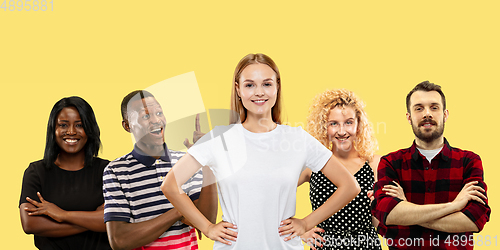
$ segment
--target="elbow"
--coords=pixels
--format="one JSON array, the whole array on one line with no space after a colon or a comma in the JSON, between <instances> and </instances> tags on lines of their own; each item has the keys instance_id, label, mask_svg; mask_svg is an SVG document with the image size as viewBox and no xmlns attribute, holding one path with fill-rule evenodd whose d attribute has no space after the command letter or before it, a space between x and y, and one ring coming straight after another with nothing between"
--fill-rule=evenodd
<instances>
[{"instance_id":1,"label":"elbow","mask_svg":"<svg viewBox=\"0 0 500 250\"><path fill-rule=\"evenodd\" d=\"M361 192L361 189L358 182L355 179L355 183L354 188L350 189L352 190L351 192L353 199Z\"/></svg>"},{"instance_id":2,"label":"elbow","mask_svg":"<svg viewBox=\"0 0 500 250\"><path fill-rule=\"evenodd\" d=\"M30 223L30 219L32 219L27 216L25 217L24 218L22 214L21 217L21 223L23 230L26 234L34 234L38 233L36 229L36 223Z\"/></svg>"},{"instance_id":3,"label":"elbow","mask_svg":"<svg viewBox=\"0 0 500 250\"><path fill-rule=\"evenodd\" d=\"M126 250L130 249L126 247L126 242L123 240L125 239L121 239L118 237L116 237L112 235L108 234L109 241L110 245L113 250Z\"/></svg>"},{"instance_id":4,"label":"elbow","mask_svg":"<svg viewBox=\"0 0 500 250\"><path fill-rule=\"evenodd\" d=\"M165 181L162 183L160 188L163 193L168 200L170 200L172 196L172 192L168 186Z\"/></svg>"},{"instance_id":5,"label":"elbow","mask_svg":"<svg viewBox=\"0 0 500 250\"><path fill-rule=\"evenodd\" d=\"M36 233L33 227L32 227L27 223L22 223L22 227L25 234L34 234Z\"/></svg>"}]
</instances>

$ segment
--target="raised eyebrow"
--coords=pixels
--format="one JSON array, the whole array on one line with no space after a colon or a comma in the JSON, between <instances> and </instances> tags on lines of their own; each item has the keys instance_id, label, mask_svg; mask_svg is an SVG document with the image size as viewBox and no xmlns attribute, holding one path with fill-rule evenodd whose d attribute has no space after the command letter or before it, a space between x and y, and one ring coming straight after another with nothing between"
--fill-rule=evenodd
<instances>
[{"instance_id":1,"label":"raised eyebrow","mask_svg":"<svg viewBox=\"0 0 500 250\"><path fill-rule=\"evenodd\" d=\"M263 82L269 81L273 81L273 82L275 81L271 78L266 78L268 79L264 79Z\"/></svg>"},{"instance_id":2,"label":"raised eyebrow","mask_svg":"<svg viewBox=\"0 0 500 250\"><path fill-rule=\"evenodd\" d=\"M243 83L248 82L253 83L254 81L250 79L245 79L243 82Z\"/></svg>"}]
</instances>

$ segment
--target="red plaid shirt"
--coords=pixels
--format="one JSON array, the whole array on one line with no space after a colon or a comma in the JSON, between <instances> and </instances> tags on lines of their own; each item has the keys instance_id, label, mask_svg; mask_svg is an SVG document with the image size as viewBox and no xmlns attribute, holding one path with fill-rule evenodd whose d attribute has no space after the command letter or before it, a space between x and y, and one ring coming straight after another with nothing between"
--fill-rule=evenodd
<instances>
[{"instance_id":1,"label":"red plaid shirt","mask_svg":"<svg viewBox=\"0 0 500 250\"><path fill-rule=\"evenodd\" d=\"M445 138L443 150L430 162L417 150L415 142L410 148L397 151L382 157L378 169L378 181L374 186L374 193L375 199L372 205L372 213L380 222L378 229L389 249L473 249L472 233L447 233L426 228L416 225L410 226L386 225L386 217L401 200L385 194L382 188L386 185L391 184L393 180L399 183L403 188L407 201L420 205L452 202L467 182L478 181L480 186L486 191L487 187L484 181L482 163L480 157L472 152L451 147ZM460 210L482 230L490 215L491 210L488 205L483 205L475 201L469 201L465 208Z\"/></svg>"}]
</instances>

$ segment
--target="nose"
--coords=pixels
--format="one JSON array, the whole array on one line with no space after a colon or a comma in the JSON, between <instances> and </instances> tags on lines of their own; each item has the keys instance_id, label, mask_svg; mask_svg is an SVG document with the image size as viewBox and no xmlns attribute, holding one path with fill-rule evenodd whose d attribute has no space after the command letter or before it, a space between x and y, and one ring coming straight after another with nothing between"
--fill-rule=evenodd
<instances>
[{"instance_id":1,"label":"nose","mask_svg":"<svg viewBox=\"0 0 500 250\"><path fill-rule=\"evenodd\" d=\"M74 135L76 134L76 130L75 126L68 126L68 128L66 132L66 135Z\"/></svg>"},{"instance_id":2,"label":"nose","mask_svg":"<svg viewBox=\"0 0 500 250\"><path fill-rule=\"evenodd\" d=\"M160 123L161 123L161 121L160 117L155 114L151 114L150 117L150 122L155 124Z\"/></svg>"},{"instance_id":3,"label":"nose","mask_svg":"<svg viewBox=\"0 0 500 250\"><path fill-rule=\"evenodd\" d=\"M424 113L424 117L422 118L427 119L432 119L432 114L429 108L426 108Z\"/></svg>"},{"instance_id":4,"label":"nose","mask_svg":"<svg viewBox=\"0 0 500 250\"><path fill-rule=\"evenodd\" d=\"M344 124L339 124L339 128L338 133L340 135L345 135L346 133Z\"/></svg>"},{"instance_id":5,"label":"nose","mask_svg":"<svg viewBox=\"0 0 500 250\"><path fill-rule=\"evenodd\" d=\"M264 96L264 91L262 87L263 86L257 86L255 90L255 95L261 97L259 96Z\"/></svg>"}]
</instances>

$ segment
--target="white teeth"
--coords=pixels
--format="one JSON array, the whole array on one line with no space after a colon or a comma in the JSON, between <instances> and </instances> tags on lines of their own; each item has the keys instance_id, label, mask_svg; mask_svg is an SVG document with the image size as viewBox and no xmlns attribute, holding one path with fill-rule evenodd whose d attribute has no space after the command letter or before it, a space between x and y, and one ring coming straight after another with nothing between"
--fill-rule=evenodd
<instances>
[{"instance_id":1,"label":"white teeth","mask_svg":"<svg viewBox=\"0 0 500 250\"><path fill-rule=\"evenodd\" d=\"M161 130L161 128L156 128L158 129L154 129L150 132L154 132L152 133L156 132L160 132Z\"/></svg>"},{"instance_id":2,"label":"white teeth","mask_svg":"<svg viewBox=\"0 0 500 250\"><path fill-rule=\"evenodd\" d=\"M73 139L65 139L66 142L73 143L78 141L79 140Z\"/></svg>"},{"instance_id":3,"label":"white teeth","mask_svg":"<svg viewBox=\"0 0 500 250\"><path fill-rule=\"evenodd\" d=\"M259 103L263 103L266 101L264 100L256 100L253 102L257 103L261 104Z\"/></svg>"}]
</instances>

